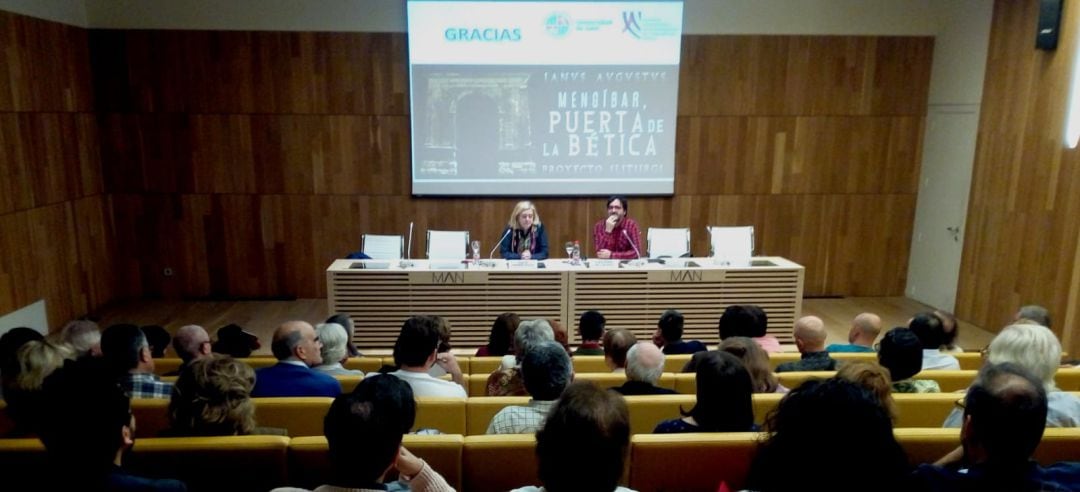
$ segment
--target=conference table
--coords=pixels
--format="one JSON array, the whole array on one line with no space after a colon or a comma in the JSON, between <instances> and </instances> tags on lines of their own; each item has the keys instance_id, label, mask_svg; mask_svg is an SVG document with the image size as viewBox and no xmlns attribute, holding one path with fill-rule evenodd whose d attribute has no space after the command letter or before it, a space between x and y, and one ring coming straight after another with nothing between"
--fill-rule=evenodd
<instances>
[{"instance_id":1,"label":"conference table","mask_svg":"<svg viewBox=\"0 0 1080 492\"><path fill-rule=\"evenodd\" d=\"M733 304L757 304L767 312L769 333L780 338L781 343L791 343L791 327L801 313L804 267L781 257L755 257L739 266L711 258L682 258L655 260L589 260L575 264L566 258L540 261L471 260L461 261L413 260L336 260L326 269L330 312L350 314L355 323L354 342L362 349L391 349L405 319L415 314L435 314L451 321L453 346L458 349L485 345L494 319L503 312L516 312L524 319L543 318L560 322L569 332L571 343L577 343L575 329L582 312L599 309L605 316L607 328L630 328L640 340L649 340L663 310L680 309L686 318L684 338L713 344L718 342L717 322L724 309Z\"/></svg>"}]
</instances>

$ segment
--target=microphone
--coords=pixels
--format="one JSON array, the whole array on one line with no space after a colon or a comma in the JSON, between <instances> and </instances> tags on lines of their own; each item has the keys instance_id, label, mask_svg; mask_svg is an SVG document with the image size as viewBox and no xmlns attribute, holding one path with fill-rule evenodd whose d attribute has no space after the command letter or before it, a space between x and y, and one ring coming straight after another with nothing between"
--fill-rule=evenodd
<instances>
[{"instance_id":1,"label":"microphone","mask_svg":"<svg viewBox=\"0 0 1080 492\"><path fill-rule=\"evenodd\" d=\"M497 241L495 245L492 249L489 254L489 259L493 259L494 252L498 249L502 242L513 230L512 228L508 228L501 238Z\"/></svg>"},{"instance_id":2,"label":"microphone","mask_svg":"<svg viewBox=\"0 0 1080 492\"><path fill-rule=\"evenodd\" d=\"M413 236L414 223L410 221L409 228L407 247L406 254L406 260L411 259L411 244Z\"/></svg>"},{"instance_id":3,"label":"microphone","mask_svg":"<svg viewBox=\"0 0 1080 492\"><path fill-rule=\"evenodd\" d=\"M623 234L631 245L636 254L638 259L642 258L640 252L628 234L625 229L621 229Z\"/></svg>"}]
</instances>

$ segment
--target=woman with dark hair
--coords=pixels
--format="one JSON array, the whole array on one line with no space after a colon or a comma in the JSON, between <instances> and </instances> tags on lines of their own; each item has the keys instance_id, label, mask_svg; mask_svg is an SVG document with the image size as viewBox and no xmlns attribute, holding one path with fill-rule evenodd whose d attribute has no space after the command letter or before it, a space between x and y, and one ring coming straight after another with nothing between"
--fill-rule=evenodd
<instances>
[{"instance_id":1,"label":"woman with dark hair","mask_svg":"<svg viewBox=\"0 0 1080 492\"><path fill-rule=\"evenodd\" d=\"M697 402L689 412L680 410L684 417L660 422L653 433L705 432L743 432L755 430L752 401L753 385L750 375L739 358L726 351L708 352L699 360L696 373Z\"/></svg>"},{"instance_id":2,"label":"woman with dark hair","mask_svg":"<svg viewBox=\"0 0 1080 492\"><path fill-rule=\"evenodd\" d=\"M489 339L487 345L479 347L475 355L478 357L487 356L496 356L501 357L512 353L512 348L514 335L521 321L519 316L515 313L508 312L500 314L495 320L489 334Z\"/></svg>"},{"instance_id":3,"label":"woman with dark hair","mask_svg":"<svg viewBox=\"0 0 1080 492\"><path fill-rule=\"evenodd\" d=\"M902 483L909 469L905 453L895 439L890 415L878 398L866 389L849 381L834 378L822 381L810 380L788 393L767 420L767 426L773 434L760 447L751 465L746 488L760 492L803 490L826 490L837 492L875 490L904 490ZM827 473L839 463L843 463L843 471Z\"/></svg>"},{"instance_id":4,"label":"woman with dark hair","mask_svg":"<svg viewBox=\"0 0 1080 492\"><path fill-rule=\"evenodd\" d=\"M718 322L719 338L723 340L734 336L751 338L768 353L782 352L779 341L775 336L767 335L768 317L764 310L755 305L732 305L727 307Z\"/></svg>"}]
</instances>

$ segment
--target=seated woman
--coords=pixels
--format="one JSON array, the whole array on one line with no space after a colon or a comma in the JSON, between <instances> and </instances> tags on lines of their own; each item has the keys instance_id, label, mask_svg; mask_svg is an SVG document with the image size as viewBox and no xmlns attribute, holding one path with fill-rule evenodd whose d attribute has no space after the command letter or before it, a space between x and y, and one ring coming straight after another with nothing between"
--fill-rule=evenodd
<instances>
[{"instance_id":1,"label":"seated woman","mask_svg":"<svg viewBox=\"0 0 1080 492\"><path fill-rule=\"evenodd\" d=\"M535 206L529 201L520 201L514 208L502 237L500 244L501 255L505 259L543 260L548 258L548 239Z\"/></svg>"},{"instance_id":2,"label":"seated woman","mask_svg":"<svg viewBox=\"0 0 1080 492\"><path fill-rule=\"evenodd\" d=\"M495 356L500 357L511 353L514 335L521 321L519 316L515 313L508 312L502 314L497 317L492 326L487 345L479 347L475 355L476 357Z\"/></svg>"},{"instance_id":3,"label":"seated woman","mask_svg":"<svg viewBox=\"0 0 1080 492\"><path fill-rule=\"evenodd\" d=\"M768 353L758 344L748 337L731 337L722 341L718 349L730 353L740 358L746 367L752 379L754 393L787 393L788 389L779 384L777 377L770 367Z\"/></svg>"},{"instance_id":4,"label":"seated woman","mask_svg":"<svg viewBox=\"0 0 1080 492\"><path fill-rule=\"evenodd\" d=\"M330 375L353 376L364 376L363 372L359 370L352 370L344 368L344 364L349 358L347 345L348 341L348 335L344 326L336 323L323 323L315 327L316 335L322 344L321 351L322 363L312 368Z\"/></svg>"},{"instance_id":5,"label":"seated woman","mask_svg":"<svg viewBox=\"0 0 1080 492\"><path fill-rule=\"evenodd\" d=\"M654 433L709 432L744 432L757 430L754 420L752 401L752 380L741 360L727 351L706 352L699 362L696 373L697 400L694 406L689 412L681 410L683 417L662 422L654 429Z\"/></svg>"},{"instance_id":6,"label":"seated woman","mask_svg":"<svg viewBox=\"0 0 1080 492\"><path fill-rule=\"evenodd\" d=\"M735 336L747 337L752 339L768 353L782 352L782 348L777 337L767 334L768 317L764 310L755 305L732 305L727 307L718 322L719 337L722 340Z\"/></svg>"},{"instance_id":7,"label":"seated woman","mask_svg":"<svg viewBox=\"0 0 1080 492\"><path fill-rule=\"evenodd\" d=\"M214 354L193 361L179 374L169 406L170 429L162 434L172 437L191 436L219 436L261 434L286 435L285 429L256 427L254 404L249 396L255 382L255 373L251 367L228 356Z\"/></svg>"},{"instance_id":8,"label":"seated woman","mask_svg":"<svg viewBox=\"0 0 1080 492\"><path fill-rule=\"evenodd\" d=\"M878 364L862 361L850 361L845 364L842 364L837 372L836 377L856 384L868 390L877 397L880 402L889 412L894 420L897 414L895 403L892 397L891 380L888 370Z\"/></svg>"},{"instance_id":9,"label":"seated woman","mask_svg":"<svg viewBox=\"0 0 1080 492\"><path fill-rule=\"evenodd\" d=\"M761 492L814 490L847 491L881 490L886 491L908 490L903 484L909 468L906 455L894 436L892 423L887 411L870 391L846 380L834 378L823 381L809 380L785 395L767 421L767 426L773 434L760 446L750 466L745 489ZM843 463L843 471L827 472L838 463Z\"/></svg>"},{"instance_id":10,"label":"seated woman","mask_svg":"<svg viewBox=\"0 0 1080 492\"><path fill-rule=\"evenodd\" d=\"M514 337L514 356L504 356L502 363L488 378L486 384L486 396L528 396L519 368L521 362L531 346L544 341L554 341L554 332L548 321L541 319L521 321Z\"/></svg>"},{"instance_id":11,"label":"seated woman","mask_svg":"<svg viewBox=\"0 0 1080 492\"><path fill-rule=\"evenodd\" d=\"M1046 427L1080 427L1080 399L1070 393L1062 391L1055 384L1055 375L1059 367L1062 349L1059 341L1050 329L1036 324L1015 324L1007 327L994 338L987 349L987 362L994 364L1009 362L1019 365L1041 380L1046 388L1048 408L1046 422ZM955 408L946 419L943 427L961 427L963 420L963 411Z\"/></svg>"},{"instance_id":12,"label":"seated woman","mask_svg":"<svg viewBox=\"0 0 1080 492\"><path fill-rule=\"evenodd\" d=\"M16 353L17 371L5 386L3 395L8 405L7 412L14 424L14 428L4 437L24 437L36 435L39 431L39 417L42 411L42 389L45 379L64 365L67 360L74 359L74 351L64 344L56 344L43 340L32 340L21 346Z\"/></svg>"},{"instance_id":13,"label":"seated woman","mask_svg":"<svg viewBox=\"0 0 1080 492\"><path fill-rule=\"evenodd\" d=\"M939 385L936 381L923 379L911 379L922 370L923 352L920 340L910 329L903 327L895 327L886 333L881 340L878 355L879 364L888 370L892 381L892 391L898 393L936 393L941 391Z\"/></svg>"}]
</instances>

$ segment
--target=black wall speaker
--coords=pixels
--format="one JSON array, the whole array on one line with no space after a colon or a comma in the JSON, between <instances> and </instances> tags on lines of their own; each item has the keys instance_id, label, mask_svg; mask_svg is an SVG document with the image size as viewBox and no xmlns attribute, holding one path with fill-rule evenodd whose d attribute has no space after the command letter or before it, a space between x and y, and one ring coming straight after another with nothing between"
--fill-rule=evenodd
<instances>
[{"instance_id":1,"label":"black wall speaker","mask_svg":"<svg viewBox=\"0 0 1080 492\"><path fill-rule=\"evenodd\" d=\"M1059 32L1063 0L1040 0L1040 8L1037 31L1036 42L1036 48L1043 50L1055 50L1058 44Z\"/></svg>"}]
</instances>

